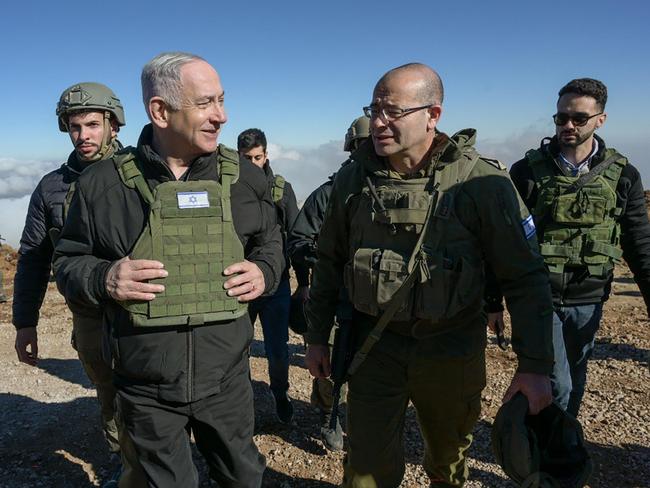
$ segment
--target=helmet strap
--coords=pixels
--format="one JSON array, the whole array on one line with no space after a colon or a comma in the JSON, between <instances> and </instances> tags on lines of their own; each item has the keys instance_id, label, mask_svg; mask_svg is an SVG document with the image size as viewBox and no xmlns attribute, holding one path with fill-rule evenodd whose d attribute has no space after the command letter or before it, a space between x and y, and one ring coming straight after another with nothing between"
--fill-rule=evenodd
<instances>
[{"instance_id":1,"label":"helmet strap","mask_svg":"<svg viewBox=\"0 0 650 488\"><path fill-rule=\"evenodd\" d=\"M113 145L115 139L112 135L112 127L110 117L111 117L111 113L105 110L104 115L103 123L104 135L102 139L101 147L97 153L92 159L93 162L101 160L108 156L110 156L114 150Z\"/></svg>"}]
</instances>

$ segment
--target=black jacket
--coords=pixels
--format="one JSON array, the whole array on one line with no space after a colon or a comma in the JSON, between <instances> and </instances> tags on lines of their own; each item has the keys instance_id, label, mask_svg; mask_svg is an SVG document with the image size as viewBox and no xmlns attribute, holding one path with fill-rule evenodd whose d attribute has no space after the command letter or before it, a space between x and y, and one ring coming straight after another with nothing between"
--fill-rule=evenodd
<instances>
[{"instance_id":1,"label":"black jacket","mask_svg":"<svg viewBox=\"0 0 650 488\"><path fill-rule=\"evenodd\" d=\"M74 150L62 166L44 176L40 181L31 196L20 244L18 261L14 280L13 323L17 329L38 326L39 312L47 288L50 275L53 246L50 236L50 229L61 229L63 225L63 205L70 186L90 163L79 161ZM99 316L102 312L95 306L87 306L80 309L82 315Z\"/></svg>"},{"instance_id":2,"label":"black jacket","mask_svg":"<svg viewBox=\"0 0 650 488\"><path fill-rule=\"evenodd\" d=\"M119 387L132 393L174 402L190 402L217 393L223 380L236 370L245 367L248 349L254 330L247 314L233 321L213 323L191 328L133 328L127 311L109 297L105 287L105 274L113 262L129 254L146 223L148 208L136 190L126 187L120 179L112 159L97 163L80 177L68 216L55 250L54 265L57 283L73 311L78 307L97 305L104 307L104 319L111 327L111 348L114 360L115 381ZM283 264L281 237L266 180L249 161L241 158L239 180L231 188L232 213L236 232L244 246L246 258L259 266L264 275L267 293L272 293L278 284ZM151 188L162 182L175 179L174 175L151 147L152 130L149 124L143 129L137 148L137 156L143 167L143 175ZM209 154L196 159L182 178L188 180L219 180L215 154Z\"/></svg>"},{"instance_id":3,"label":"black jacket","mask_svg":"<svg viewBox=\"0 0 650 488\"><path fill-rule=\"evenodd\" d=\"M299 212L295 194L291 185L287 180L285 184L281 200L275 203L277 221L281 229L285 254L286 265L283 271L282 280L289 280L289 265L290 261L288 257L287 240ZM309 270L303 263L291 261L291 265L294 269L298 282L308 280ZM270 189L273 189L275 176L268 161L267 161L263 168Z\"/></svg>"},{"instance_id":4,"label":"black jacket","mask_svg":"<svg viewBox=\"0 0 650 488\"><path fill-rule=\"evenodd\" d=\"M334 174L329 179L310 194L304 203L295 221L288 238L287 248L293 267L300 266L307 268L307 273L297 276L298 286L310 286L308 270L313 267L317 259L317 250L316 243L325 216L325 212L332 189Z\"/></svg>"},{"instance_id":5,"label":"black jacket","mask_svg":"<svg viewBox=\"0 0 650 488\"><path fill-rule=\"evenodd\" d=\"M650 308L650 223L648 219L642 182L639 172L632 164L628 163L624 167L616 189L617 206L625 210L618 219L621 229L621 245L623 252L623 257L631 269L648 308ZM603 278L587 275L585 268L567 268L563 274L551 273L551 287L555 304L568 306L582 304L605 302L609 296L613 273ZM510 171L511 178L525 203L530 210L535 207L538 195L531 168L526 157L513 165ZM542 141L541 150L555 159L559 154L559 148L555 136L548 142ZM603 160L606 147L604 142L600 137L596 136L600 148L590 162L590 168L595 166ZM555 170L559 176L562 172L558 166Z\"/></svg>"}]
</instances>

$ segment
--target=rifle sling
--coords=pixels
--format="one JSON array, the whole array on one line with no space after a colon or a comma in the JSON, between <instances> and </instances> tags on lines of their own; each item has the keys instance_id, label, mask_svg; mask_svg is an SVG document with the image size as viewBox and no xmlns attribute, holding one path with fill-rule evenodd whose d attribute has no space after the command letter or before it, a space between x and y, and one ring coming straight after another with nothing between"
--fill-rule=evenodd
<instances>
[{"instance_id":1,"label":"rifle sling","mask_svg":"<svg viewBox=\"0 0 650 488\"><path fill-rule=\"evenodd\" d=\"M381 337L382 333L395 315L419 274L421 268L420 264L423 259L421 252L424 239L431 224L431 218L432 210L437 199L437 188L434 188L429 203L425 220L426 224L420 234L408 263L408 268L409 274L390 300L386 309L379 319L377 323L371 331L360 348L355 354L348 370L348 376L354 374L359 367L364 361L372 348Z\"/></svg>"},{"instance_id":2,"label":"rifle sling","mask_svg":"<svg viewBox=\"0 0 650 488\"><path fill-rule=\"evenodd\" d=\"M622 156L618 153L615 153L603 161L593 168L588 172L581 176L569 187L563 192L559 196L567 194L576 192L594 179L604 171L613 163L618 160Z\"/></svg>"}]
</instances>

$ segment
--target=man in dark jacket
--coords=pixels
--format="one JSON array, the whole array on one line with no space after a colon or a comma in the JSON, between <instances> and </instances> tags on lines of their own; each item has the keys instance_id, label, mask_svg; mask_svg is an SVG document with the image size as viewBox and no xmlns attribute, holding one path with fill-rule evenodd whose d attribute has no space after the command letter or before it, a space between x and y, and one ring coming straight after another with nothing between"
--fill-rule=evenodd
<instances>
[{"instance_id":1,"label":"man in dark jacket","mask_svg":"<svg viewBox=\"0 0 650 488\"><path fill-rule=\"evenodd\" d=\"M270 381L270 389L274 397L277 417L283 423L289 423L293 416L293 408L288 393L289 384L288 379L289 362L288 347L288 328L290 299L289 262L287 259L277 291L271 296L258 298L249 304L249 315L253 324L259 315L262 327ZM239 134L237 143L239 155L253 163L264 176L270 189L283 238L283 247L286 260L286 240L298 212L297 202L291 184L278 174L274 174L268 159L267 142L264 132L252 127ZM308 267L294 264L294 270L299 280L304 281L308 275Z\"/></svg>"},{"instance_id":2,"label":"man in dark jacket","mask_svg":"<svg viewBox=\"0 0 650 488\"><path fill-rule=\"evenodd\" d=\"M117 138L118 129L125 124L124 112L120 101L110 89L102 84L85 82L73 85L63 92L58 103L56 112L60 131L69 133L74 149L62 166L43 177L32 194L21 240L14 284L13 323L16 328L15 348L20 361L33 366L37 364L38 352L37 326L39 318L39 313L49 281L54 240L62 227L68 204L66 200L70 187L85 169L99 160L110 156L121 146ZM111 359L102 353L103 327L100 310L96 305L88 304L76 309L73 315L72 343L89 378L95 386L101 409L101 417L104 434L111 452L120 452L114 407L115 389L112 383Z\"/></svg>"},{"instance_id":3,"label":"man in dark jacket","mask_svg":"<svg viewBox=\"0 0 650 488\"><path fill-rule=\"evenodd\" d=\"M239 161L236 152L216 142L226 118L223 90L218 73L203 58L185 53L162 53L145 65L142 74L143 101L151 123L143 128L137 148L128 148L82 174L53 258L57 283L72 308L94 305L103 307L105 322L110 324L118 407L150 486L180 487L197 486L199 480L192 461L187 427L192 429L198 448L208 463L212 477L223 487L260 487L265 462L252 441L254 416L252 389L249 379L248 350L253 334L245 303L265 293L274 293L283 265L281 238L265 178L255 176L254 167L246 160Z\"/></svg>"},{"instance_id":4,"label":"man in dark jacket","mask_svg":"<svg viewBox=\"0 0 650 488\"><path fill-rule=\"evenodd\" d=\"M329 179L309 195L297 216L287 242L288 253L294 266L299 265L312 269L317 259L317 241L324 218L336 172ZM319 410L321 423L320 427L321 437L324 444L328 449L335 451L343 449L343 441L342 430L339 418L335 422L335 428L331 430L330 425L334 399L333 394L333 381L329 378L313 378L311 397L311 404ZM354 152L369 135L369 118L364 115L355 119L351 124L347 131L344 142L343 151ZM336 314L336 323L340 326L343 321L350 321L352 317L352 306L347 298L347 292L341 289L339 305ZM292 299L306 302L309 297L309 275L302 277L298 276L298 286ZM331 330L329 345L333 345L335 328ZM345 396L343 391L340 397L342 403Z\"/></svg>"},{"instance_id":5,"label":"man in dark jacket","mask_svg":"<svg viewBox=\"0 0 650 488\"><path fill-rule=\"evenodd\" d=\"M615 264L623 257L632 271L646 304L650 307L650 224L648 220L641 177L637 169L613 148L606 147L604 140L594 134L606 121L607 87L596 79L584 78L572 80L560 90L556 113L553 117L557 133L550 139L544 139L539 149L528 151L525 157L513 165L510 172L514 184L534 217L542 255L549 270L554 306L554 341L555 362L552 380L554 397L562 407L574 416L578 414L586 383L587 362L592 353L604 303L609 297Z\"/></svg>"}]
</instances>

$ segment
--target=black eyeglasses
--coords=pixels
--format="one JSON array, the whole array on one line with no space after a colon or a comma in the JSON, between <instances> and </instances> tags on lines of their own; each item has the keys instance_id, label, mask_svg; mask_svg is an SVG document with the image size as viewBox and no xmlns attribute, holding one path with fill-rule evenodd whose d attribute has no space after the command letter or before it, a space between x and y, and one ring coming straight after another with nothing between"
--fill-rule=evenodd
<instances>
[{"instance_id":1,"label":"black eyeglasses","mask_svg":"<svg viewBox=\"0 0 650 488\"><path fill-rule=\"evenodd\" d=\"M409 108L391 108L381 107L374 105L363 107L363 111L366 116L370 118L382 117L387 122L393 121L413 112L434 106L434 104L428 104L426 105Z\"/></svg>"},{"instance_id":2,"label":"black eyeglasses","mask_svg":"<svg viewBox=\"0 0 650 488\"><path fill-rule=\"evenodd\" d=\"M572 121L573 125L580 127L585 125L590 119L599 115L603 114L603 112L598 113L590 116L586 114L581 113L573 114L559 112L553 115L554 123L558 126L562 126L566 125L570 121Z\"/></svg>"}]
</instances>

